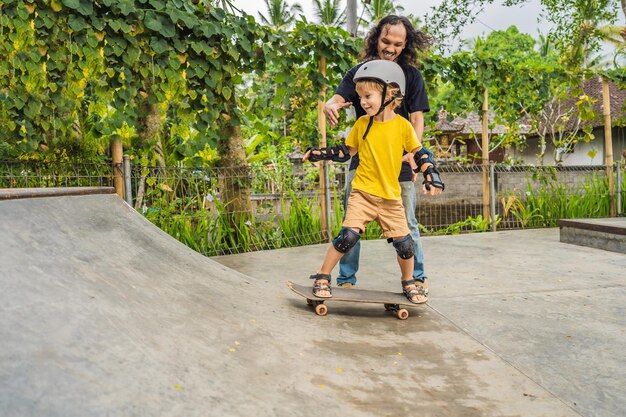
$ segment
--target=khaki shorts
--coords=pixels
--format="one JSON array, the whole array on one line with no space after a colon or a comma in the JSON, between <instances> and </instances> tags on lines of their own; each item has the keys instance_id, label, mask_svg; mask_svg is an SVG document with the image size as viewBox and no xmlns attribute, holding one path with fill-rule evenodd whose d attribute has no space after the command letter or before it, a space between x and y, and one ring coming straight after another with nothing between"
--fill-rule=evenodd
<instances>
[{"instance_id":1,"label":"khaki shorts","mask_svg":"<svg viewBox=\"0 0 626 417\"><path fill-rule=\"evenodd\" d=\"M386 238L395 237L403 237L411 233L408 227L402 200L389 200L366 193L362 191L353 189L349 197L345 218L341 227L348 227L358 229L363 232L368 224L374 220L380 225Z\"/></svg>"}]
</instances>

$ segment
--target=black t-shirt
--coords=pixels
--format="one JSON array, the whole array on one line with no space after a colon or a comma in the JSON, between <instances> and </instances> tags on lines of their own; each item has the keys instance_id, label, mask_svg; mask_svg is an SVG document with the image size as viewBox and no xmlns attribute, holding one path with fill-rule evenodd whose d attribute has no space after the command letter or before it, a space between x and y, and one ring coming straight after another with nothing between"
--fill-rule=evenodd
<instances>
[{"instance_id":1,"label":"black t-shirt","mask_svg":"<svg viewBox=\"0 0 626 417\"><path fill-rule=\"evenodd\" d=\"M418 69L412 66L402 66L406 79L405 96L402 101L401 106L395 109L396 113L410 120L410 114L418 111L427 112L430 110L425 84L421 73ZM339 95L347 101L352 103L355 108L357 119L366 114L360 104L359 96L356 91L356 85L353 79L357 71L365 62L358 64L347 72L338 88L336 89L335 94ZM412 172L409 163L403 163L399 178L399 181L411 181L412 177ZM359 162L357 153L352 159L349 169L352 170L357 168Z\"/></svg>"}]
</instances>

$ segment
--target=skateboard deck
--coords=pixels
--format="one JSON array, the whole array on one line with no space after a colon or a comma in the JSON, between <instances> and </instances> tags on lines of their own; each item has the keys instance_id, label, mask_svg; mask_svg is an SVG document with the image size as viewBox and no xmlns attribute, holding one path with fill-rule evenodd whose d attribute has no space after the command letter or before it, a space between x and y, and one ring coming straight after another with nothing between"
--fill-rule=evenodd
<instances>
[{"instance_id":1,"label":"skateboard deck","mask_svg":"<svg viewBox=\"0 0 626 417\"><path fill-rule=\"evenodd\" d=\"M361 289L332 287L332 298L320 298L312 294L312 287L302 285L287 281L287 287L294 292L307 300L307 304L315 309L317 315L324 316L328 313L328 309L324 302L348 302L363 303L382 304L386 310L394 313L398 319L404 320L409 317L409 311L401 306L415 307L420 305L412 303L405 297L403 293L396 293L383 291L365 290Z\"/></svg>"}]
</instances>

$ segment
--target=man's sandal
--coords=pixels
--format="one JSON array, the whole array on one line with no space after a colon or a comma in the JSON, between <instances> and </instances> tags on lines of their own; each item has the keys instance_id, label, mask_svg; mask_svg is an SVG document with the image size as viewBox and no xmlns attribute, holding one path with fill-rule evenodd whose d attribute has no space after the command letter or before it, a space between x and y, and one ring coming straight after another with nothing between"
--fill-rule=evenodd
<instances>
[{"instance_id":1,"label":"man's sandal","mask_svg":"<svg viewBox=\"0 0 626 417\"><path fill-rule=\"evenodd\" d=\"M330 285L331 279L331 275L327 274L318 274L310 275L310 278L315 280L312 290L313 295L320 298L331 298L332 294ZM328 291L329 295L320 295L320 291ZM325 283L320 282L322 280L326 280L329 282Z\"/></svg>"},{"instance_id":2,"label":"man's sandal","mask_svg":"<svg viewBox=\"0 0 626 417\"><path fill-rule=\"evenodd\" d=\"M415 304L420 304L428 301L428 297L422 286L420 281L416 281L414 278L409 280L403 280L401 281L403 289L403 292L409 301ZM423 298L416 300L413 299L417 296L422 296ZM414 288L408 288L412 286Z\"/></svg>"}]
</instances>

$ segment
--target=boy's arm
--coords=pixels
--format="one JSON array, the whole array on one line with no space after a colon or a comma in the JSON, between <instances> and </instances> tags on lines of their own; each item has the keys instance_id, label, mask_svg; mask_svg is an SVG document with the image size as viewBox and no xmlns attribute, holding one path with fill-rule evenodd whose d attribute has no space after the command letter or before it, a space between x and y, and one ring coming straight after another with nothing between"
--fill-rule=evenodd
<instances>
[{"instance_id":1,"label":"boy's arm","mask_svg":"<svg viewBox=\"0 0 626 417\"><path fill-rule=\"evenodd\" d=\"M331 147L321 148L308 148L303 157L303 161L317 162L321 160L331 160L337 162L345 162L357 153L356 149L343 144Z\"/></svg>"},{"instance_id":2,"label":"boy's arm","mask_svg":"<svg viewBox=\"0 0 626 417\"><path fill-rule=\"evenodd\" d=\"M413 172L422 172L424 177L423 188L423 192L433 195L438 195L445 189L445 185L442 180L440 175L434 164L433 155L427 148L420 146L412 150L410 153L414 155L414 161L417 167Z\"/></svg>"}]
</instances>

